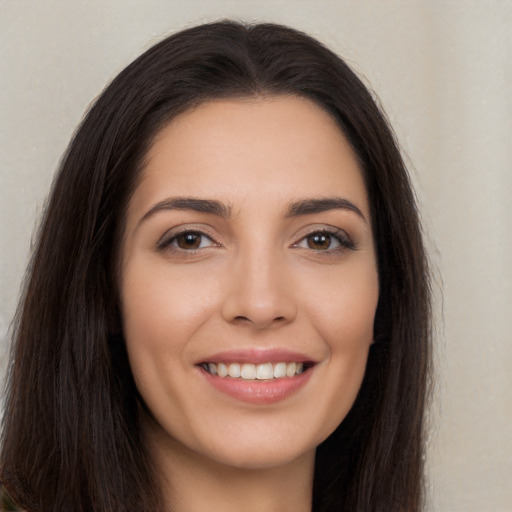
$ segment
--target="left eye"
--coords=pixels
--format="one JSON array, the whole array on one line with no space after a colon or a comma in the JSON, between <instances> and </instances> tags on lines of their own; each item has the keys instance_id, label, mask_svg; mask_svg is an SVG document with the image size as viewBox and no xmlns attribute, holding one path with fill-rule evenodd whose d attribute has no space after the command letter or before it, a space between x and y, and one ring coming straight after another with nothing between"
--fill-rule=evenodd
<instances>
[{"instance_id":1,"label":"left eye","mask_svg":"<svg viewBox=\"0 0 512 512\"><path fill-rule=\"evenodd\" d=\"M184 250L194 250L212 246L214 243L211 238L202 233L198 232L191 231L187 231L179 234L175 236L169 240L168 245Z\"/></svg>"},{"instance_id":2,"label":"left eye","mask_svg":"<svg viewBox=\"0 0 512 512\"><path fill-rule=\"evenodd\" d=\"M305 237L296 244L296 247L311 249L317 251L324 251L336 249L342 246L348 246L348 242L346 242L339 236L332 233L319 231L310 234Z\"/></svg>"}]
</instances>

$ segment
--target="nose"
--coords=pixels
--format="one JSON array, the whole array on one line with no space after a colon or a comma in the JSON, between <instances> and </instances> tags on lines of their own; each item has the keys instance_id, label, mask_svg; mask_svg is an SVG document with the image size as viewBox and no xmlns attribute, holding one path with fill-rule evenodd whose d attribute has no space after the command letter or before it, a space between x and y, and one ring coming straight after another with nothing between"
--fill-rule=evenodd
<instances>
[{"instance_id":1,"label":"nose","mask_svg":"<svg viewBox=\"0 0 512 512\"><path fill-rule=\"evenodd\" d=\"M296 318L297 306L294 296L292 283L285 264L278 256L267 253L258 252L246 257L240 256L236 261L230 273L229 285L222 310L223 319L231 323L247 324L258 330L261 330L291 323Z\"/></svg>"}]
</instances>

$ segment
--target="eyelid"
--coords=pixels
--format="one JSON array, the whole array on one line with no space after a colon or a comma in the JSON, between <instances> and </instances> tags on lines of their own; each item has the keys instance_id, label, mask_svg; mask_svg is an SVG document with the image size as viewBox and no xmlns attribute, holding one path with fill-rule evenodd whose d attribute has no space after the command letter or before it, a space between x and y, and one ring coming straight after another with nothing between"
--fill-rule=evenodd
<instances>
[{"instance_id":1,"label":"eyelid","mask_svg":"<svg viewBox=\"0 0 512 512\"><path fill-rule=\"evenodd\" d=\"M354 250L357 248L351 236L344 230L338 227L326 225L315 225L308 228L306 232L301 233L297 236L301 237L291 245L294 248L301 248L299 244L314 234L323 234L328 235L337 239L340 245L338 247L321 250L307 249L314 252L323 253L331 253L337 250L343 250L347 249Z\"/></svg>"},{"instance_id":2,"label":"eyelid","mask_svg":"<svg viewBox=\"0 0 512 512\"><path fill-rule=\"evenodd\" d=\"M180 235L188 233L193 233L209 239L212 243L211 246L219 246L221 245L209 231L204 226L190 225L181 225L170 229L163 234L157 242L156 245L157 250L163 250L172 247L179 251L188 252L193 252L200 249L192 249L187 251L171 245L172 242Z\"/></svg>"}]
</instances>

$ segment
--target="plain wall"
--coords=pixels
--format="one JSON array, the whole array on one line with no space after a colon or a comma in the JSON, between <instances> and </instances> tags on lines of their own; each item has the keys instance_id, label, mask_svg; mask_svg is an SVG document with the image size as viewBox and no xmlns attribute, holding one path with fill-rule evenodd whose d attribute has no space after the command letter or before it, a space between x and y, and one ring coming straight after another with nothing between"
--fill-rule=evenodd
<instances>
[{"instance_id":1,"label":"plain wall","mask_svg":"<svg viewBox=\"0 0 512 512\"><path fill-rule=\"evenodd\" d=\"M376 0L258 0L161 1L151 0L32 0L0 0L0 318L1 364L4 369L8 327L13 314L33 232L60 157L88 105L110 79L141 52L171 32L197 23L228 17L252 21L282 22L311 33L346 58L376 91L396 131L411 169L428 234L432 260L437 267L437 391L433 410L428 462L431 509L440 512L512 512L512 175L511 134L512 94L512 2L507 0L422 1Z\"/></svg>"}]
</instances>

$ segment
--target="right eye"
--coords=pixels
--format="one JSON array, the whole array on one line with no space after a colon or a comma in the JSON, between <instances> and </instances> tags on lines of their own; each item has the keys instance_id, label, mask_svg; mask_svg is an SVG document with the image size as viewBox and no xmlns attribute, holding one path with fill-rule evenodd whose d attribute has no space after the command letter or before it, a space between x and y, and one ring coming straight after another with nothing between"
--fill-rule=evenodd
<instances>
[{"instance_id":1,"label":"right eye","mask_svg":"<svg viewBox=\"0 0 512 512\"><path fill-rule=\"evenodd\" d=\"M214 246L215 242L208 236L198 231L183 231L183 232L163 240L158 245L161 249L170 247L175 249L187 251L192 251L209 247Z\"/></svg>"}]
</instances>

